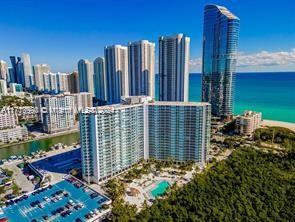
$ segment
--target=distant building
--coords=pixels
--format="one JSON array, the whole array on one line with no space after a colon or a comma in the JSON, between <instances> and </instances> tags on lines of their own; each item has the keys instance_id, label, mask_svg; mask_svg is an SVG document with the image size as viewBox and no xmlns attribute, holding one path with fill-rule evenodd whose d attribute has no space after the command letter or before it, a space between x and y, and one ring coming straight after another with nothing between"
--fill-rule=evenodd
<instances>
[{"instance_id":1,"label":"distant building","mask_svg":"<svg viewBox=\"0 0 295 222\"><path fill-rule=\"evenodd\" d=\"M9 68L10 82L13 83L17 83L21 84L22 83L21 76L19 68L18 63L21 62L21 58L19 57L14 56L10 56L11 66L12 66L10 70Z\"/></svg>"},{"instance_id":2,"label":"distant building","mask_svg":"<svg viewBox=\"0 0 295 222\"><path fill-rule=\"evenodd\" d=\"M9 77L7 63L5 61L1 60L0 61L0 79L7 81L8 81Z\"/></svg>"},{"instance_id":3,"label":"distant building","mask_svg":"<svg viewBox=\"0 0 295 222\"><path fill-rule=\"evenodd\" d=\"M84 59L81 59L78 63L79 82L80 93L81 92L89 92L93 94L91 95L94 95L94 91L93 76L94 72L93 71L93 63L88 60Z\"/></svg>"},{"instance_id":4,"label":"distant building","mask_svg":"<svg viewBox=\"0 0 295 222\"><path fill-rule=\"evenodd\" d=\"M44 131L48 133L52 133L69 130L74 128L76 123L75 118L75 101L74 96L70 95L57 95L53 96L46 95L42 96L35 96L36 105L38 108L40 114L40 118L43 124Z\"/></svg>"},{"instance_id":5,"label":"distant building","mask_svg":"<svg viewBox=\"0 0 295 222\"><path fill-rule=\"evenodd\" d=\"M0 79L0 95L6 95L8 93L7 88L7 84L6 80L2 79Z\"/></svg>"},{"instance_id":6,"label":"distant building","mask_svg":"<svg viewBox=\"0 0 295 222\"><path fill-rule=\"evenodd\" d=\"M115 45L111 46L107 46L104 51L105 55L106 73L106 84L107 98L108 104L116 104L121 102L121 96L128 96L129 92L128 71L128 52L127 47L119 45Z\"/></svg>"},{"instance_id":7,"label":"distant building","mask_svg":"<svg viewBox=\"0 0 295 222\"><path fill-rule=\"evenodd\" d=\"M58 93L68 92L70 91L69 82L69 74L65 73L57 73L57 77L58 89Z\"/></svg>"},{"instance_id":8,"label":"distant building","mask_svg":"<svg viewBox=\"0 0 295 222\"><path fill-rule=\"evenodd\" d=\"M79 77L78 72L74 72L70 74L68 79L69 83L69 89L70 93L79 93Z\"/></svg>"},{"instance_id":9,"label":"distant building","mask_svg":"<svg viewBox=\"0 0 295 222\"><path fill-rule=\"evenodd\" d=\"M143 41L131 42L128 45L128 52L129 62L128 66L129 70L129 96L139 96L143 95L150 96L153 98L155 97L154 84L155 86L155 43L152 43L146 40L141 40Z\"/></svg>"},{"instance_id":10,"label":"distant building","mask_svg":"<svg viewBox=\"0 0 295 222\"><path fill-rule=\"evenodd\" d=\"M22 126L16 126L15 128L11 128L0 130L0 143L6 143L20 141L27 139L28 135L28 131L26 127Z\"/></svg>"},{"instance_id":11,"label":"distant building","mask_svg":"<svg viewBox=\"0 0 295 222\"><path fill-rule=\"evenodd\" d=\"M103 57L99 57L95 59L93 64L94 68L94 85L95 97L100 100L105 101L107 100L106 85L105 60Z\"/></svg>"},{"instance_id":12,"label":"distant building","mask_svg":"<svg viewBox=\"0 0 295 222\"><path fill-rule=\"evenodd\" d=\"M261 112L245 111L243 115L241 116L237 116L236 121L235 132L246 136L251 136L260 125L262 120L262 114Z\"/></svg>"},{"instance_id":13,"label":"distant building","mask_svg":"<svg viewBox=\"0 0 295 222\"><path fill-rule=\"evenodd\" d=\"M46 74L50 73L50 69L49 65L45 64L37 64L33 66L34 79L36 88L40 91L43 91L44 89L44 80L43 75Z\"/></svg>"},{"instance_id":14,"label":"distant building","mask_svg":"<svg viewBox=\"0 0 295 222\"><path fill-rule=\"evenodd\" d=\"M83 92L79 93L71 94L69 94L74 96L74 105L76 114L78 112L79 112L88 107L93 107L93 100L92 102L93 97L91 93Z\"/></svg>"},{"instance_id":15,"label":"distant building","mask_svg":"<svg viewBox=\"0 0 295 222\"><path fill-rule=\"evenodd\" d=\"M204 20L203 43L202 88L202 101L212 103L212 114L221 117L228 117L232 116L233 108L234 85L236 69L237 53L239 30L239 25L240 21L238 17L232 14L229 10L224 7L215 5L208 5L205 7Z\"/></svg>"},{"instance_id":16,"label":"distant building","mask_svg":"<svg viewBox=\"0 0 295 222\"><path fill-rule=\"evenodd\" d=\"M185 36L184 34L178 34L174 36L161 36L159 39L159 101L188 101L189 85L189 69L190 47L190 38Z\"/></svg>"},{"instance_id":17,"label":"distant building","mask_svg":"<svg viewBox=\"0 0 295 222\"><path fill-rule=\"evenodd\" d=\"M11 94L14 95L23 94L23 86L21 84L15 83L10 83L9 86Z\"/></svg>"},{"instance_id":18,"label":"distant building","mask_svg":"<svg viewBox=\"0 0 295 222\"><path fill-rule=\"evenodd\" d=\"M17 126L18 122L18 120L15 113L14 108L9 107L5 107L0 110L0 130L10 128L15 128Z\"/></svg>"},{"instance_id":19,"label":"distant building","mask_svg":"<svg viewBox=\"0 0 295 222\"><path fill-rule=\"evenodd\" d=\"M33 84L34 86L34 78L31 63L30 59L30 55L25 53L23 53L22 56L22 64L21 68L22 68L21 72L23 76L24 84L24 85L26 88L30 88Z\"/></svg>"},{"instance_id":20,"label":"distant building","mask_svg":"<svg viewBox=\"0 0 295 222\"><path fill-rule=\"evenodd\" d=\"M88 182L93 182L97 183L113 176L132 166L142 159L155 158L161 160L173 160L179 162L191 160L201 163L206 161L207 152L210 146L210 119L211 115L210 104L206 103L178 102L153 102L150 97L123 97L121 104L84 109L80 115L80 133L82 152L82 168L83 178Z\"/></svg>"}]
</instances>

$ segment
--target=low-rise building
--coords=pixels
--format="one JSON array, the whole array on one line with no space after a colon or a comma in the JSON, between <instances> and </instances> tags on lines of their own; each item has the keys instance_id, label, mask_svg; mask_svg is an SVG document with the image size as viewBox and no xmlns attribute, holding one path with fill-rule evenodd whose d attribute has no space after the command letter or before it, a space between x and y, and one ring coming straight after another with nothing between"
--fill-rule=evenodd
<instances>
[{"instance_id":1,"label":"low-rise building","mask_svg":"<svg viewBox=\"0 0 295 222\"><path fill-rule=\"evenodd\" d=\"M243 115L239 116L237 116L235 126L235 132L239 134L247 136L251 136L254 132L260 125L262 120L262 113L260 112L249 111L245 111Z\"/></svg>"},{"instance_id":2,"label":"low-rise building","mask_svg":"<svg viewBox=\"0 0 295 222\"><path fill-rule=\"evenodd\" d=\"M0 110L0 130L2 129L13 128L17 126L18 122L18 120L15 113L14 108L10 107L5 107Z\"/></svg>"},{"instance_id":3,"label":"low-rise building","mask_svg":"<svg viewBox=\"0 0 295 222\"><path fill-rule=\"evenodd\" d=\"M26 127L22 126L16 126L15 128L11 128L5 129L0 130L0 143L7 143L21 141L27 139L28 135L28 131Z\"/></svg>"}]
</instances>

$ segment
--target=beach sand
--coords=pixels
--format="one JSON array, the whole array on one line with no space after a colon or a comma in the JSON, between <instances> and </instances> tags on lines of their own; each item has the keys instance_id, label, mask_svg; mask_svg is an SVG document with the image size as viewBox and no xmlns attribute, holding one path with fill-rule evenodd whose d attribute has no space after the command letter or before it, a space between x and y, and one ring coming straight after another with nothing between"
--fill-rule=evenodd
<instances>
[{"instance_id":1,"label":"beach sand","mask_svg":"<svg viewBox=\"0 0 295 222\"><path fill-rule=\"evenodd\" d=\"M261 124L261 126L277 126L287 128L295 132L295 123L285 122L280 121L268 120L263 120Z\"/></svg>"}]
</instances>

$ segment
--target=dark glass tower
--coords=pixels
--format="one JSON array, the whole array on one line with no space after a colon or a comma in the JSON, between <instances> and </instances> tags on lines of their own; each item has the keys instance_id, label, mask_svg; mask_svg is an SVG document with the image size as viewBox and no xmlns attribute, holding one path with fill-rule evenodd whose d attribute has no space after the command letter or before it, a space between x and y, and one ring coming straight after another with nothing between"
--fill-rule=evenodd
<instances>
[{"instance_id":1,"label":"dark glass tower","mask_svg":"<svg viewBox=\"0 0 295 222\"><path fill-rule=\"evenodd\" d=\"M212 105L212 114L221 117L228 117L232 115L233 111L233 105L234 87L236 67L239 27L240 19L234 15L224 7L215 5L205 5L204 19L203 42L203 54L202 77L202 102L210 102Z\"/></svg>"}]
</instances>

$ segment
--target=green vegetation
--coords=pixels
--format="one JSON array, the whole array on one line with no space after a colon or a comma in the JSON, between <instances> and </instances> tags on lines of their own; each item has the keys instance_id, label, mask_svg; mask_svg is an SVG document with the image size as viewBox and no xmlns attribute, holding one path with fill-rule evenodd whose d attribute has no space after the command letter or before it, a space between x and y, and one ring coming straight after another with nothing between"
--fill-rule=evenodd
<instances>
[{"instance_id":1,"label":"green vegetation","mask_svg":"<svg viewBox=\"0 0 295 222\"><path fill-rule=\"evenodd\" d=\"M16 195L17 196L20 194L21 190L20 186L19 188L13 181L12 188L12 194Z\"/></svg>"},{"instance_id":2,"label":"green vegetation","mask_svg":"<svg viewBox=\"0 0 295 222\"><path fill-rule=\"evenodd\" d=\"M13 171L8 169L3 169L2 167L2 171L9 177L11 177L13 175Z\"/></svg>"},{"instance_id":3,"label":"green vegetation","mask_svg":"<svg viewBox=\"0 0 295 222\"><path fill-rule=\"evenodd\" d=\"M295 133L292 131L288 129L280 127L268 127L266 128L261 128L255 131L255 133L254 137L255 141L259 143L262 142L273 143L278 144L287 149L288 150L295 149Z\"/></svg>"},{"instance_id":4,"label":"green vegetation","mask_svg":"<svg viewBox=\"0 0 295 222\"><path fill-rule=\"evenodd\" d=\"M15 96L2 96L0 102L0 109L4 107L4 106L15 107L28 106L32 106L32 103L26 98L22 98Z\"/></svg>"},{"instance_id":5,"label":"green vegetation","mask_svg":"<svg viewBox=\"0 0 295 222\"><path fill-rule=\"evenodd\" d=\"M211 168L202 174L196 174L192 181L183 187L170 193L166 199L158 200L150 207L145 207L139 214L135 215L122 205L120 209L115 209L115 213L112 218L113 221L144 221L294 221L295 201L295 133L285 129L279 128L271 128L267 130L263 129L256 132L255 136L257 141L274 142L278 143L287 148L281 152L276 152L267 149L243 148L236 149L228 159L224 161L212 164Z\"/></svg>"}]
</instances>

